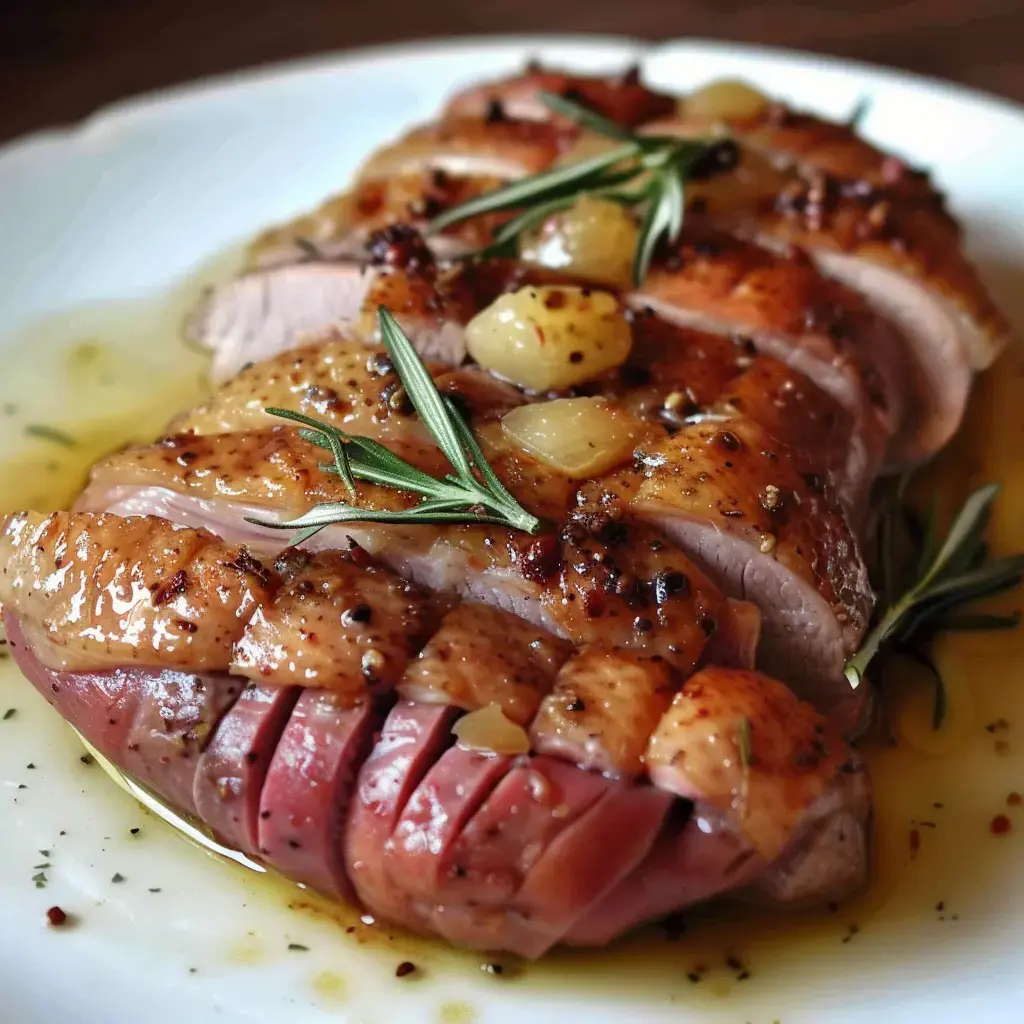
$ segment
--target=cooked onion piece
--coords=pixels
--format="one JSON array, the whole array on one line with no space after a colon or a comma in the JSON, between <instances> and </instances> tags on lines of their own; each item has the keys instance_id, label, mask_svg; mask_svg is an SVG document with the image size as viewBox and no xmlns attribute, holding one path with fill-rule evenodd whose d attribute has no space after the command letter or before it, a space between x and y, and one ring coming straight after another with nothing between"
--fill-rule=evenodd
<instances>
[{"instance_id":1,"label":"cooked onion piece","mask_svg":"<svg viewBox=\"0 0 1024 1024\"><path fill-rule=\"evenodd\" d=\"M451 729L456 738L459 746L465 749L491 752L500 755L511 756L528 753L530 749L529 737L523 728L506 717L498 704L492 703L485 707L468 713L457 721Z\"/></svg>"},{"instance_id":2,"label":"cooked onion piece","mask_svg":"<svg viewBox=\"0 0 1024 1024\"><path fill-rule=\"evenodd\" d=\"M740 79L727 78L713 81L692 93L681 101L682 111L687 118L711 121L741 121L759 117L769 105L769 98L748 83Z\"/></svg>"},{"instance_id":3,"label":"cooked onion piece","mask_svg":"<svg viewBox=\"0 0 1024 1024\"><path fill-rule=\"evenodd\" d=\"M538 460L570 478L583 479L602 473L627 459L644 430L643 425L623 407L602 397L584 397L557 400L518 407L502 418L502 431L511 442Z\"/></svg>"},{"instance_id":4,"label":"cooked onion piece","mask_svg":"<svg viewBox=\"0 0 1024 1024\"><path fill-rule=\"evenodd\" d=\"M639 231L634 217L624 206L615 202L583 196L572 207L551 217L536 229L522 236L520 256L524 261L554 269L562 269L584 278L622 288L630 286Z\"/></svg>"},{"instance_id":5,"label":"cooked onion piece","mask_svg":"<svg viewBox=\"0 0 1024 1024\"><path fill-rule=\"evenodd\" d=\"M631 330L620 303L608 293L570 286L525 287L502 296L474 317L467 326L465 336L468 352L480 365L525 388L537 391L562 391L592 379L622 364L628 356L632 343Z\"/></svg>"}]
</instances>

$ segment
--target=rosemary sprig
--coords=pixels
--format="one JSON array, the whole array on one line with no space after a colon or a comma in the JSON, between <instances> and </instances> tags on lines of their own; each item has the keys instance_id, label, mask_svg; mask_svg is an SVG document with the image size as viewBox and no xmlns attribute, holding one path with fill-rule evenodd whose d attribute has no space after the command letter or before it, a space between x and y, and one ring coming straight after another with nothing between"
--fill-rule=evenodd
<instances>
[{"instance_id":1,"label":"rosemary sprig","mask_svg":"<svg viewBox=\"0 0 1024 1024\"><path fill-rule=\"evenodd\" d=\"M718 147L734 145L729 140L688 140L665 136L639 136L563 96L542 92L540 98L550 110L620 144L607 151L573 164L534 174L447 210L432 221L426 231L431 235L462 221L484 214L516 209L522 211L495 231L492 243L473 256L515 255L517 237L554 214L571 206L584 194L644 209L633 269L634 284L639 286L645 278L656 247L663 242L670 245L678 241L682 228L685 209L685 182L697 174L705 175L729 166L729 160L718 166L710 157Z\"/></svg>"},{"instance_id":2,"label":"rosemary sprig","mask_svg":"<svg viewBox=\"0 0 1024 1024\"><path fill-rule=\"evenodd\" d=\"M504 526L535 534L541 529L541 521L522 507L490 468L476 439L453 400L439 392L419 356L391 313L383 305L378 312L382 340L407 396L455 472L440 479L430 476L373 439L352 435L332 425L291 410L268 407L267 413L303 424L300 437L331 452L333 463L320 463L320 470L340 476L354 499L357 479L400 491L416 493L426 499L406 510L374 510L343 502L323 502L295 520L280 522L248 518L248 522L269 528L298 530L291 543L300 544L327 526L354 521L403 524L490 524Z\"/></svg>"},{"instance_id":3,"label":"rosemary sprig","mask_svg":"<svg viewBox=\"0 0 1024 1024\"><path fill-rule=\"evenodd\" d=\"M896 596L899 573L893 539L896 528L891 511L880 525L880 570L883 580L883 614L856 654L846 663L845 674L852 687L858 687L870 662L886 648L910 654L935 676L937 688L935 726L940 727L945 711L945 697L938 671L924 648L939 632L1014 628L1020 620L1020 615L955 614L963 605L1013 589L1024 580L1024 553L989 560L984 535L999 486L994 484L979 488L968 497L953 520L944 540L938 541L937 508L932 505L919 532L918 548L905 559L911 568L915 579L901 595ZM897 498L903 498L901 485Z\"/></svg>"}]
</instances>

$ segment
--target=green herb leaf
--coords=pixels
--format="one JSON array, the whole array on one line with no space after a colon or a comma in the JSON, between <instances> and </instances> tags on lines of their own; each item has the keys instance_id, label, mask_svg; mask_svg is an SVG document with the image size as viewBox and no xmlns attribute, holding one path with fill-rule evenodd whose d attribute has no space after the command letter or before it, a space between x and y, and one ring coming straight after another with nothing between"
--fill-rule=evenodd
<instances>
[{"instance_id":1,"label":"green herb leaf","mask_svg":"<svg viewBox=\"0 0 1024 1024\"><path fill-rule=\"evenodd\" d=\"M920 549L910 563L916 567L917 580L899 597L887 592L880 618L854 656L847 663L845 673L852 687L858 686L869 663L887 646L904 652L925 666L936 679L935 728L941 726L945 713L945 693L938 670L922 645L942 631L1013 628L1020 622L1020 614L1007 615L975 614L956 617L954 610L972 602L1016 588L1024 578L1024 555L1012 555L988 561L983 536L999 486L994 484L979 488L968 497L954 518L945 539L939 544L936 505L929 509L919 541ZM891 551L884 551L883 566L892 561ZM887 576L895 575L890 567Z\"/></svg>"},{"instance_id":2,"label":"green herb leaf","mask_svg":"<svg viewBox=\"0 0 1024 1024\"><path fill-rule=\"evenodd\" d=\"M413 405L455 472L439 480L414 466L375 440L345 433L334 426L288 410L269 408L267 412L303 424L300 437L333 453L334 463L320 463L320 469L354 482L355 478L389 488L421 495L424 501L403 510L375 510L344 502L320 503L298 518L285 522L250 518L246 521L268 528L300 531L290 540L295 546L308 540L325 527L348 522L369 522L389 524L481 524L510 527L533 534L539 532L542 522L523 508L491 469L473 433L450 397L442 396L414 348L388 309L379 307L380 332L394 368Z\"/></svg>"},{"instance_id":3,"label":"green herb leaf","mask_svg":"<svg viewBox=\"0 0 1024 1024\"><path fill-rule=\"evenodd\" d=\"M575 163L525 177L493 192L473 198L442 213L427 226L427 234L436 234L452 225L483 214L517 209L521 212L496 230L492 243L472 256L514 255L514 242L520 235L576 202L583 195L606 198L628 206L640 206L644 209L634 264L634 284L641 285L659 243L677 241L681 232L685 207L684 183L689 173L711 147L721 141L683 140L669 136L638 136L568 98L544 92L539 97L550 109L584 127L621 143L608 151Z\"/></svg>"},{"instance_id":4,"label":"green herb leaf","mask_svg":"<svg viewBox=\"0 0 1024 1024\"><path fill-rule=\"evenodd\" d=\"M51 442L69 448L77 447L78 442L73 436L58 428L45 424L30 424L25 426L24 433L28 436Z\"/></svg>"},{"instance_id":5,"label":"green herb leaf","mask_svg":"<svg viewBox=\"0 0 1024 1024\"><path fill-rule=\"evenodd\" d=\"M868 96L863 96L857 102L847 118L847 126L856 131L860 129L864 120L871 109L873 104L872 98Z\"/></svg>"}]
</instances>

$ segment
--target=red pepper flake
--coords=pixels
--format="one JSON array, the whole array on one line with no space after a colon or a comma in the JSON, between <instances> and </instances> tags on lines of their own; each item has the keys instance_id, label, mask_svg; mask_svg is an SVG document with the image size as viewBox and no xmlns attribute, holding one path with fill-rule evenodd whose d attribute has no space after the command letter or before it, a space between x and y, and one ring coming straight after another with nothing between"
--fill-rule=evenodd
<instances>
[{"instance_id":1,"label":"red pepper flake","mask_svg":"<svg viewBox=\"0 0 1024 1024\"><path fill-rule=\"evenodd\" d=\"M909 839L909 843L911 859L915 859L920 847L920 833L918 829L914 828L910 830Z\"/></svg>"},{"instance_id":2,"label":"red pepper flake","mask_svg":"<svg viewBox=\"0 0 1024 1024\"><path fill-rule=\"evenodd\" d=\"M59 927L65 925L68 920L68 916L64 910L58 906L52 906L46 912L48 924L54 927Z\"/></svg>"},{"instance_id":3,"label":"red pepper flake","mask_svg":"<svg viewBox=\"0 0 1024 1024\"><path fill-rule=\"evenodd\" d=\"M997 835L1005 835L1010 832L1012 825L1011 820L1005 815L1001 814L993 817L990 827L992 834Z\"/></svg>"},{"instance_id":4,"label":"red pepper flake","mask_svg":"<svg viewBox=\"0 0 1024 1024\"><path fill-rule=\"evenodd\" d=\"M1014 791L1009 793L1006 799L1007 806L1020 806L1024 800L1019 792Z\"/></svg>"}]
</instances>

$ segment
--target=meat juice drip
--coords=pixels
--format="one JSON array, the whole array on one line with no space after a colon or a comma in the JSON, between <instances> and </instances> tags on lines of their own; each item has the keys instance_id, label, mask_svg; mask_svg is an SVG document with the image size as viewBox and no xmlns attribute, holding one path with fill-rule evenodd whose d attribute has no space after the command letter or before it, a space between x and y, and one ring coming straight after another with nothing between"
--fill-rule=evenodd
<instances>
[{"instance_id":1,"label":"meat juice drip","mask_svg":"<svg viewBox=\"0 0 1024 1024\"><path fill-rule=\"evenodd\" d=\"M207 262L171 290L136 299L86 305L29 322L11 338L1 338L5 369L0 377L0 514L24 508L44 510L67 507L82 487L90 466L99 458L124 445L154 439L179 410L195 404L205 392L206 356L182 344L180 325L206 285L231 275L241 263L241 253L232 249Z\"/></svg>"},{"instance_id":2,"label":"meat juice drip","mask_svg":"<svg viewBox=\"0 0 1024 1024\"><path fill-rule=\"evenodd\" d=\"M1010 796L1024 787L1024 630L1008 633L952 635L941 640L934 653L949 690L948 720L938 732L931 730L931 680L914 666L893 666L886 681L884 722L861 743L875 782L875 860L873 885L855 901L811 913L781 914L731 903L702 908L671 928L652 928L603 951L557 951L541 963L496 974L481 957L360 923L357 912L298 889L274 875L254 875L200 855L79 759L82 752L69 732L22 679L8 658L0 661L0 774L6 814L17 826L0 850L0 872L20 872L50 846L63 891L39 894L40 915L56 898L72 912L82 910L81 927L116 934L124 943L157 942L148 926L141 941L135 929L155 915L181 916L185 899L154 905L162 889L210 893L219 911L202 903L179 928L204 939L188 952L169 944L165 954L184 971L187 958L205 957L216 972L285 963L303 995L326 1008L344 1005L356 1012L380 1006L383 992L415 990L441 1008L450 1002L447 985L463 985L483 1005L501 985L503 997L577 987L583 997L689 1008L703 1021L783 1018L794 1007L814 1006L840 979L907 982L937 972L957 972L987 934L1024 916L1024 870L1016 843L1024 812ZM178 342L180 315L197 294L191 283L170 297L91 308L26 330L33 346L16 345L0 382L0 508L57 506L70 501L95 456L122 443L157 434L170 416L200 396L203 360ZM1024 549L1024 469L1018 458L1024 403L1024 357L1011 350L978 384L966 423L949 450L923 475L919 486L953 506L969 488L994 479L1003 483L990 534L996 553ZM415 982L394 977L399 961L416 964ZM117 886L113 901L108 882L114 872L139 882ZM42 430L25 431L31 425L49 427L75 440L73 447ZM145 845L132 838L128 825L143 823Z\"/></svg>"}]
</instances>

